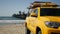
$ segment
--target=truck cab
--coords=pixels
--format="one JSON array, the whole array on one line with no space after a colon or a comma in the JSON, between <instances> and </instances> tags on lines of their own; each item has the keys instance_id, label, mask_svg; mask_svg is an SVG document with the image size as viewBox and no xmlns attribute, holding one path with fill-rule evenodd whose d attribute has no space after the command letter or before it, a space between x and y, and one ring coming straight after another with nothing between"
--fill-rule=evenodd
<instances>
[{"instance_id":1,"label":"truck cab","mask_svg":"<svg viewBox=\"0 0 60 34\"><path fill-rule=\"evenodd\" d=\"M31 32L34 34L60 34L60 7L56 4L49 2L33 2L32 5L34 6L30 6L30 12L29 16L26 17L26 24L25 22L26 28L26 34L31 34Z\"/></svg>"}]
</instances>

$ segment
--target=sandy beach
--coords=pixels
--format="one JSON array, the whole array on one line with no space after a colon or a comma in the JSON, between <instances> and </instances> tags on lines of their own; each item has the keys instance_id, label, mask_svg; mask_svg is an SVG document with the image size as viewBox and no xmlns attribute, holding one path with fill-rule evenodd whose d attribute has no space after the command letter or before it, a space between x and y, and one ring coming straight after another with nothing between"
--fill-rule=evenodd
<instances>
[{"instance_id":1,"label":"sandy beach","mask_svg":"<svg viewBox=\"0 0 60 34\"><path fill-rule=\"evenodd\" d=\"M25 34L25 24L23 23L19 23L21 24L12 24L1 26L0 27L0 34Z\"/></svg>"}]
</instances>

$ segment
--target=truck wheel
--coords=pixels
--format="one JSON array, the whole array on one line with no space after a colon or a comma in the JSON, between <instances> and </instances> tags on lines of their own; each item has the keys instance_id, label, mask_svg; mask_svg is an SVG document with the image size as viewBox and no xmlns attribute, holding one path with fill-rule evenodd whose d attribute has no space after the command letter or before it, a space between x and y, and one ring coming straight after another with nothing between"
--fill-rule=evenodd
<instances>
[{"instance_id":1,"label":"truck wheel","mask_svg":"<svg viewBox=\"0 0 60 34\"><path fill-rule=\"evenodd\" d=\"M30 34L30 31L27 27L26 30L26 34Z\"/></svg>"},{"instance_id":2,"label":"truck wheel","mask_svg":"<svg viewBox=\"0 0 60 34\"><path fill-rule=\"evenodd\" d=\"M30 31L27 27L27 22L25 25L26 30L26 34L30 34Z\"/></svg>"},{"instance_id":3,"label":"truck wheel","mask_svg":"<svg viewBox=\"0 0 60 34\"><path fill-rule=\"evenodd\" d=\"M40 28L37 28L36 33L37 34L42 34L42 32Z\"/></svg>"},{"instance_id":4,"label":"truck wheel","mask_svg":"<svg viewBox=\"0 0 60 34\"><path fill-rule=\"evenodd\" d=\"M36 34L42 34L41 31L37 31L39 32Z\"/></svg>"}]
</instances>

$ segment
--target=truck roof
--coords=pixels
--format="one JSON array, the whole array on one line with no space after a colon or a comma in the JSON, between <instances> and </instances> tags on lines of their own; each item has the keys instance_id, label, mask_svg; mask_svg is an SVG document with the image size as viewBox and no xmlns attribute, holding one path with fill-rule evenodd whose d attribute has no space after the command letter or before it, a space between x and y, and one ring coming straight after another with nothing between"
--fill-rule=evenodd
<instances>
[{"instance_id":1,"label":"truck roof","mask_svg":"<svg viewBox=\"0 0 60 34\"><path fill-rule=\"evenodd\" d=\"M42 7L52 7L50 6L54 7L58 7L59 5L56 4L51 2L44 2L40 1L42 2L38 1L36 1L32 3L31 4L29 7L30 8Z\"/></svg>"}]
</instances>

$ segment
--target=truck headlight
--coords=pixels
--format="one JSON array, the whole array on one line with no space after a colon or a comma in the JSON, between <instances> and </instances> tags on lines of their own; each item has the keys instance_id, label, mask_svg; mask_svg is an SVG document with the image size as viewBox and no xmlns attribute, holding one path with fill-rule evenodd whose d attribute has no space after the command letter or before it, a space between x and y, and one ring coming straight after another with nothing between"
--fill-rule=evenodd
<instances>
[{"instance_id":1,"label":"truck headlight","mask_svg":"<svg viewBox=\"0 0 60 34\"><path fill-rule=\"evenodd\" d=\"M54 22L48 22L48 21L44 24L48 27L54 28L58 28L60 25L60 23Z\"/></svg>"}]
</instances>

